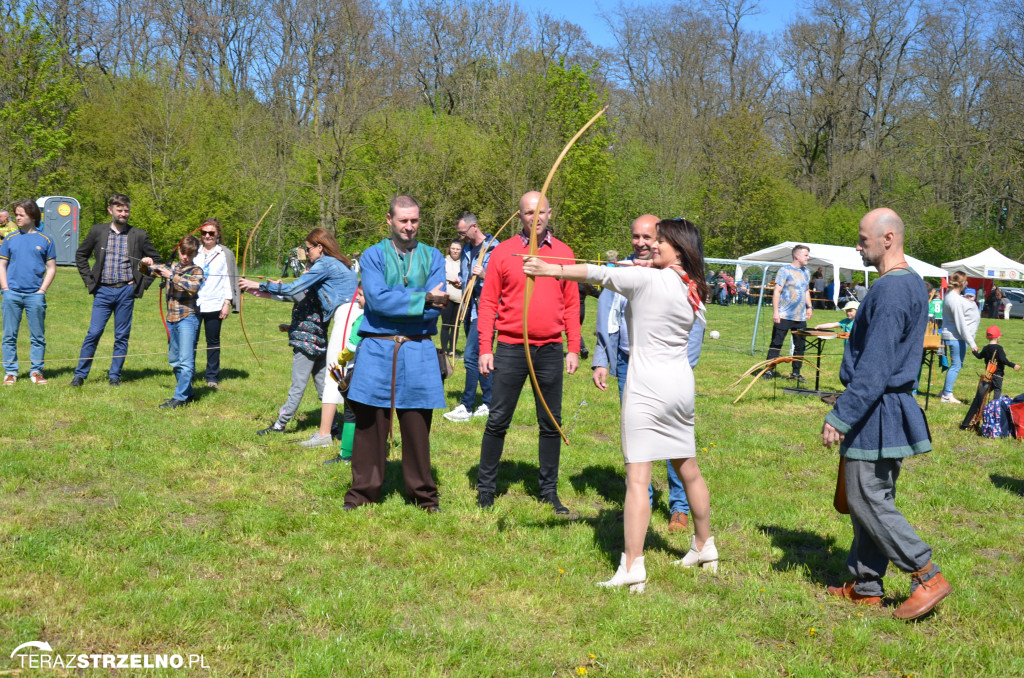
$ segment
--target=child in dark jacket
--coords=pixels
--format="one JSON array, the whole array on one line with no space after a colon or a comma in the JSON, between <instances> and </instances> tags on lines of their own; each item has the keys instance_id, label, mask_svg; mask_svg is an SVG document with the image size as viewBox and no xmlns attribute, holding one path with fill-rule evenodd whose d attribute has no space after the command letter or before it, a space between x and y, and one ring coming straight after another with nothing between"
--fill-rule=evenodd
<instances>
[{"instance_id":1,"label":"child in dark jacket","mask_svg":"<svg viewBox=\"0 0 1024 678\"><path fill-rule=\"evenodd\" d=\"M1004 367L1009 366L1018 371L1021 369L1021 365L1009 361L1003 348L999 343L1001 332L997 326L990 326L986 331L986 336L989 340L988 344L979 351L972 350L973 356L985 360L986 364L995 362L996 366L992 381L992 401L997 400L1002 394L1002 385L1004 374Z\"/></svg>"}]
</instances>

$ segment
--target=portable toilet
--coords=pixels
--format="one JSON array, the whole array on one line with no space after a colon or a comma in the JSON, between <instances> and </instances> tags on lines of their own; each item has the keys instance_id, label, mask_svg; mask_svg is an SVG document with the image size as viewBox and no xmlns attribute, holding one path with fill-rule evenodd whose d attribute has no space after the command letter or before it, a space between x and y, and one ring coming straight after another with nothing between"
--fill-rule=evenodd
<instances>
[{"instance_id":1,"label":"portable toilet","mask_svg":"<svg viewBox=\"0 0 1024 678\"><path fill-rule=\"evenodd\" d=\"M56 264L61 265L75 265L75 256L80 237L79 228L80 204L75 198L60 196L48 196L37 199L37 204L40 209L42 219L39 229L50 237L54 244L56 251Z\"/></svg>"}]
</instances>

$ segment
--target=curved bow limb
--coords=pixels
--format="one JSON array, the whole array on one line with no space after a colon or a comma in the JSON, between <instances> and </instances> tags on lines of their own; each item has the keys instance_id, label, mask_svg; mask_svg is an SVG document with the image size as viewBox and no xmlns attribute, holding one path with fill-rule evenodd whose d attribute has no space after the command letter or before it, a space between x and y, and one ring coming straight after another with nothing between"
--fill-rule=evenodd
<instances>
[{"instance_id":1,"label":"curved bow limb","mask_svg":"<svg viewBox=\"0 0 1024 678\"><path fill-rule=\"evenodd\" d=\"M243 259L241 275L242 279L246 277L247 257L251 242L256 232L269 212L273 207L272 203L260 218L249 234L243 254ZM249 339L247 333L244 320L244 302L245 294L239 295L239 321L245 341L258 365L263 366Z\"/></svg>"},{"instance_id":2,"label":"curved bow limb","mask_svg":"<svg viewBox=\"0 0 1024 678\"><path fill-rule=\"evenodd\" d=\"M536 397L540 402L552 423L556 428L567 446L569 441L564 431L555 418L542 394L536 375L530 351L528 328L528 321L529 303L532 296L535 282L534 277L528 275L525 280L523 306L523 337L526 360L531 381ZM546 193L558 168L568 152L576 142L608 109L606 105L581 127L579 131L570 139L556 159L547 176L540 192L540 197L530 230L529 256L537 256L538 248L536 229L538 223L540 212L546 199Z\"/></svg>"},{"instance_id":3,"label":"curved bow limb","mask_svg":"<svg viewBox=\"0 0 1024 678\"><path fill-rule=\"evenodd\" d=\"M454 364L459 330L464 320L469 307L469 301L471 298L474 288L479 276L474 274L470 278L464 291L456 317L456 325L454 329L451 358L452 363ZM478 256L476 263L477 266L481 266L488 250L493 242L497 241L498 237L508 224L519 215L518 209L492 236L490 240L485 244Z\"/></svg>"}]
</instances>

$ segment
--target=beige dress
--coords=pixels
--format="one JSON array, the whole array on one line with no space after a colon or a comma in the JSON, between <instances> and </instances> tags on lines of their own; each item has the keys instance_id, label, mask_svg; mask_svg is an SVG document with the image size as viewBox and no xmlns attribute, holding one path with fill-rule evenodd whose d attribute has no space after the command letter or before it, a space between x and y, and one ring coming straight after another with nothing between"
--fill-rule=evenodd
<instances>
[{"instance_id":1,"label":"beige dress","mask_svg":"<svg viewBox=\"0 0 1024 678\"><path fill-rule=\"evenodd\" d=\"M612 267L588 265L588 279L627 297L626 316L630 345L628 374L622 403L621 432L623 455L627 463L695 457L694 421L695 391L694 377L687 355L687 343L697 314L687 298L687 289L675 270L637 267Z\"/></svg>"}]
</instances>

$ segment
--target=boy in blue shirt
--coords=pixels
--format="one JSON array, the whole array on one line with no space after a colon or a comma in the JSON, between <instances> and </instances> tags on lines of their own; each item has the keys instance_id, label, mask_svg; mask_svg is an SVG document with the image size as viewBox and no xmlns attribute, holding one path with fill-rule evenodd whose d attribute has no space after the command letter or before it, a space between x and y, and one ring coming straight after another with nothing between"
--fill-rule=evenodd
<instances>
[{"instance_id":1,"label":"boy in blue shirt","mask_svg":"<svg viewBox=\"0 0 1024 678\"><path fill-rule=\"evenodd\" d=\"M3 333L2 352L5 376L2 385L11 386L16 383L18 373L17 340L23 311L28 320L31 344L30 353L31 366L30 377L33 384L40 385L48 384L42 373L45 353L45 293L55 277L55 246L49 237L37 230L41 215L39 208L33 200L23 200L15 203L15 217L19 230L5 238L0 246L0 289L3 295L2 300Z\"/></svg>"}]
</instances>

